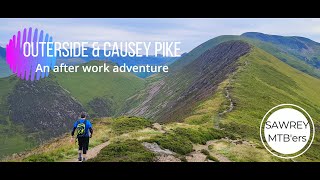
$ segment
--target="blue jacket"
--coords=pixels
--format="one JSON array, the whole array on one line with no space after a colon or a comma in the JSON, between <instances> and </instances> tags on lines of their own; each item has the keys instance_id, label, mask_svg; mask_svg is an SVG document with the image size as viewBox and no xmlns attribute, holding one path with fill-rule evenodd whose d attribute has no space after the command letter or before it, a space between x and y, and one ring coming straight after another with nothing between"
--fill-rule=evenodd
<instances>
[{"instance_id":1,"label":"blue jacket","mask_svg":"<svg viewBox=\"0 0 320 180\"><path fill-rule=\"evenodd\" d=\"M73 136L76 129L79 123L80 124L85 122L85 134L81 137L90 137L90 133L92 134L93 132L92 125L90 121L88 120L82 119L77 120L74 124L73 129L71 135Z\"/></svg>"}]
</instances>

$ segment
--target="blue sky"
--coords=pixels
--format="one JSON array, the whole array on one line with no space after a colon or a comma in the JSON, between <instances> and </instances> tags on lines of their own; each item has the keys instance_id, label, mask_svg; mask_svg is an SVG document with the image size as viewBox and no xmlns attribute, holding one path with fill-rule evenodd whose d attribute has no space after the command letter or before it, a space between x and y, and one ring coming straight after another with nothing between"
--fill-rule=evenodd
<instances>
[{"instance_id":1,"label":"blue sky","mask_svg":"<svg viewBox=\"0 0 320 180\"><path fill-rule=\"evenodd\" d=\"M302 36L320 42L320 19L251 19L247 18L225 19L198 19L169 19L159 18L155 19L147 18L142 19L128 18L117 18L103 19L98 19L0 19L0 45L4 46L14 34L26 27L38 28L52 35L55 41L97 41L101 42L106 41L181 41L181 52L188 52L198 45L210 39L220 35L239 35L245 32L261 32L269 34L275 34L289 36Z\"/></svg>"}]
</instances>

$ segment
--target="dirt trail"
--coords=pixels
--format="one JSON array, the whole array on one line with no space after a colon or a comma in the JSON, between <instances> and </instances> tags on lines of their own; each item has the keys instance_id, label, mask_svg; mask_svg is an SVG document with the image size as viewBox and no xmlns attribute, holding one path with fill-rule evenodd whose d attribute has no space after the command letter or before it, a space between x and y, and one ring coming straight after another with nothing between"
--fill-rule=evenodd
<instances>
[{"instance_id":1,"label":"dirt trail","mask_svg":"<svg viewBox=\"0 0 320 180\"><path fill-rule=\"evenodd\" d=\"M100 151L104 148L110 144L110 141L108 141L91 148L90 147L87 153L87 160L91 159L97 156ZM153 125L153 129L157 130L163 133L164 133L166 132L162 129L162 125L158 124L159 123L154 123ZM73 157L75 158L63 160L63 162L79 162L77 157ZM120 136L129 136L129 133L125 133L127 134L123 134Z\"/></svg>"},{"instance_id":2,"label":"dirt trail","mask_svg":"<svg viewBox=\"0 0 320 180\"><path fill-rule=\"evenodd\" d=\"M195 151L191 153L187 156L186 157L187 162L211 162L205 158L207 158L208 157L199 151Z\"/></svg>"},{"instance_id":3,"label":"dirt trail","mask_svg":"<svg viewBox=\"0 0 320 180\"><path fill-rule=\"evenodd\" d=\"M230 103L229 106L229 108L220 113L219 114L220 117L226 114L227 113L231 112L234 108L235 104L232 99L230 95L231 83L234 79L234 78L238 71L234 71L236 72L233 72L229 81L227 85L224 90L225 90L225 96ZM246 60L245 63L243 67L241 68L245 68L247 66L248 62Z\"/></svg>"},{"instance_id":4,"label":"dirt trail","mask_svg":"<svg viewBox=\"0 0 320 180\"><path fill-rule=\"evenodd\" d=\"M218 159L220 163L221 162L233 162L230 159L221 154L214 152L210 152L209 150L209 146L215 143L218 140L211 140L213 141L209 141L204 145L194 145L194 147L195 153L190 155L192 156L187 157L188 162L201 162L205 161L203 159L207 156L204 156L201 152L202 149L209 151L211 155L212 155ZM198 154L195 156L194 154ZM201 157L200 155L201 153Z\"/></svg>"},{"instance_id":5,"label":"dirt trail","mask_svg":"<svg viewBox=\"0 0 320 180\"><path fill-rule=\"evenodd\" d=\"M225 91L226 95L225 96L230 103L229 106L229 108L224 111L220 113L219 114L220 117L227 113L228 113L232 111L234 107L234 103L230 96L229 87L230 89L230 82L226 88L225 87Z\"/></svg>"},{"instance_id":6,"label":"dirt trail","mask_svg":"<svg viewBox=\"0 0 320 180\"><path fill-rule=\"evenodd\" d=\"M107 146L108 146L110 142L108 141L106 142L105 142L101 144L90 149L90 147L87 153L87 160L96 157L101 150L102 149ZM77 157L74 158L65 160L64 162L79 162Z\"/></svg>"},{"instance_id":7,"label":"dirt trail","mask_svg":"<svg viewBox=\"0 0 320 180\"><path fill-rule=\"evenodd\" d=\"M176 154L166 149L162 149L155 143L151 144L151 143L144 142L143 145L148 149L153 152L157 154L156 162L181 162L181 160L173 155ZM207 159L207 156L202 153L201 152L202 149L209 151L209 146L215 143L217 141L215 140L211 140L213 141L209 141L204 145L194 145L194 149L195 151L186 156L187 162L214 162L212 161ZM110 140L101 144L89 149L87 155L87 160L91 159L97 156L101 150L110 144ZM217 158L220 162L231 162L228 158L221 154L214 152L210 152L210 154ZM153 125L153 129L155 129L163 133L166 133L161 124L155 123ZM74 157L74 158L63 160L63 162L79 162L77 156ZM127 134L122 134L125 135L129 135Z\"/></svg>"},{"instance_id":8,"label":"dirt trail","mask_svg":"<svg viewBox=\"0 0 320 180\"><path fill-rule=\"evenodd\" d=\"M230 159L223 155L215 152L215 153L210 152L221 162L232 162ZM214 144L216 141L209 141L206 143L206 148L208 149L205 149L209 151L209 146Z\"/></svg>"}]
</instances>

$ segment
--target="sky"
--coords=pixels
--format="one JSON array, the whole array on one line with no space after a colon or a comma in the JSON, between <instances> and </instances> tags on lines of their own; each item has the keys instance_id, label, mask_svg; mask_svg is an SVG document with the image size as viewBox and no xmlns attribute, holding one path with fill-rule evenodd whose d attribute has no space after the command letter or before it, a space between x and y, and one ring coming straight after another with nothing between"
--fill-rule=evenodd
<instances>
[{"instance_id":1,"label":"sky","mask_svg":"<svg viewBox=\"0 0 320 180\"><path fill-rule=\"evenodd\" d=\"M30 27L41 29L48 33L57 41L63 42L68 41L72 42L79 41L77 42L86 41L91 42L95 41L102 42L109 41L113 42L138 41L142 42L145 41L177 41L181 42L180 48L182 52L188 52L197 46L206 41L220 35L239 35L245 32L260 32L268 34L274 34L286 36L301 36L309 38L320 43L320 19L296 19L292 18L288 19L275 19L230 18L226 19L216 18L197 18L193 19L187 18L145 18L141 19L131 18L105 18L91 19L86 19L0 19L0 46L5 47L9 40L19 30Z\"/></svg>"}]
</instances>

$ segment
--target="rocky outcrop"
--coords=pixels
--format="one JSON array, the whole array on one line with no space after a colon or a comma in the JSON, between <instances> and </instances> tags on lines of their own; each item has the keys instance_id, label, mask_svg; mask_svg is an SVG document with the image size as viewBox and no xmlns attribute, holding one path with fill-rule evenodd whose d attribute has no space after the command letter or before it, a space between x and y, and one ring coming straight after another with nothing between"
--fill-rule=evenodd
<instances>
[{"instance_id":1,"label":"rocky outcrop","mask_svg":"<svg viewBox=\"0 0 320 180\"><path fill-rule=\"evenodd\" d=\"M153 143L143 142L142 145L147 149L152 152L156 154L155 162L181 162L181 160L174 156L177 154L167 149L162 149L157 143Z\"/></svg>"}]
</instances>

